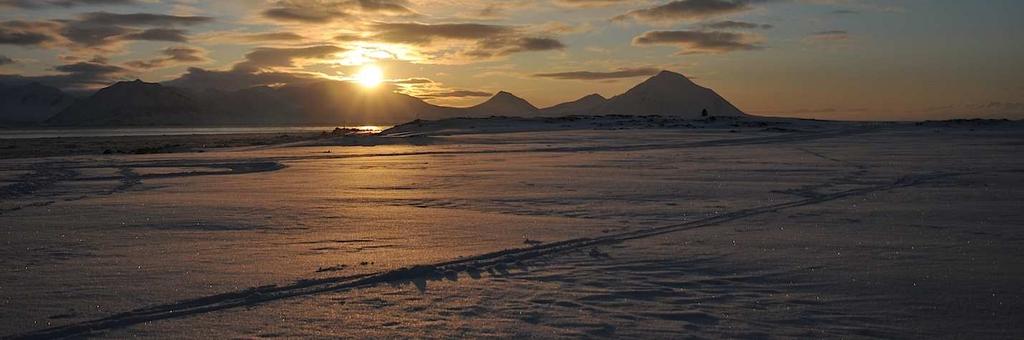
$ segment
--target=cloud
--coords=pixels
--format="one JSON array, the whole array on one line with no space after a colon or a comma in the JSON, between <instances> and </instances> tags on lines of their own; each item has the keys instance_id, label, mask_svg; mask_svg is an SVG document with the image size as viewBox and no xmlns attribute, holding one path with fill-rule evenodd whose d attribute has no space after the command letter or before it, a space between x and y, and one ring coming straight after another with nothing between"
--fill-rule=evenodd
<instances>
[{"instance_id":1,"label":"cloud","mask_svg":"<svg viewBox=\"0 0 1024 340\"><path fill-rule=\"evenodd\" d=\"M432 53L435 58L467 58L472 60L487 59L523 52L558 50L567 47L556 38L530 36L518 27L472 23L427 24L423 23L379 23L370 27L376 32L369 38L386 42L408 44L420 46L428 55ZM456 42L451 45L445 42Z\"/></svg>"},{"instance_id":2,"label":"cloud","mask_svg":"<svg viewBox=\"0 0 1024 340\"><path fill-rule=\"evenodd\" d=\"M547 34L577 34L582 33L591 32L596 28L591 23L573 24L569 24L562 22L553 21L542 24L536 25L534 27L537 32L541 32Z\"/></svg>"},{"instance_id":3,"label":"cloud","mask_svg":"<svg viewBox=\"0 0 1024 340\"><path fill-rule=\"evenodd\" d=\"M23 46L37 46L42 45L56 41L60 39L57 32L62 25L51 22L33 22L16 20L12 21L0 22L0 44L16 45Z\"/></svg>"},{"instance_id":4,"label":"cloud","mask_svg":"<svg viewBox=\"0 0 1024 340\"><path fill-rule=\"evenodd\" d=\"M534 74L533 77L549 78L563 80L607 80L649 76L657 74L660 70L656 68L644 67L640 68L622 68L615 71L606 72L580 71L553 73L546 73Z\"/></svg>"},{"instance_id":5,"label":"cloud","mask_svg":"<svg viewBox=\"0 0 1024 340\"><path fill-rule=\"evenodd\" d=\"M258 48L249 53L245 56L246 60L234 65L232 69L246 71L257 71L280 67L290 68L295 66L295 61L301 59L325 59L341 52L347 51L347 49L331 45L320 45L316 46L293 48Z\"/></svg>"},{"instance_id":6,"label":"cloud","mask_svg":"<svg viewBox=\"0 0 1024 340\"><path fill-rule=\"evenodd\" d=\"M78 63L63 65L54 68L55 70L71 74L86 74L101 75L118 73L125 70L119 66L96 62L80 62Z\"/></svg>"},{"instance_id":7,"label":"cloud","mask_svg":"<svg viewBox=\"0 0 1024 340\"><path fill-rule=\"evenodd\" d=\"M62 21L64 25L60 31L61 35L79 48L101 48L127 40L143 40L184 42L188 41L185 31L174 27L191 26L212 22L213 18L202 16L181 16L145 13L119 14L103 12L83 13L75 19Z\"/></svg>"},{"instance_id":8,"label":"cloud","mask_svg":"<svg viewBox=\"0 0 1024 340\"><path fill-rule=\"evenodd\" d=\"M149 29L139 32L127 34L121 37L123 40L136 40L159 41L182 42L187 42L186 31L178 29L160 28L155 28L153 29Z\"/></svg>"},{"instance_id":9,"label":"cloud","mask_svg":"<svg viewBox=\"0 0 1024 340\"><path fill-rule=\"evenodd\" d=\"M541 51L563 49L567 47L557 39L547 38L526 37L516 39L511 45L513 49L505 51L517 52L524 51Z\"/></svg>"},{"instance_id":10,"label":"cloud","mask_svg":"<svg viewBox=\"0 0 1024 340\"><path fill-rule=\"evenodd\" d=\"M209 60L205 56L205 51L196 48L180 46L167 48L160 52L165 57L147 60L130 61L125 65L139 69L157 69L181 64L205 62Z\"/></svg>"},{"instance_id":11,"label":"cloud","mask_svg":"<svg viewBox=\"0 0 1024 340\"><path fill-rule=\"evenodd\" d=\"M119 14L104 12L93 12L82 14L75 22L81 24L99 25L132 26L188 26L206 23L213 21L213 18L204 16L181 16L145 13Z\"/></svg>"},{"instance_id":12,"label":"cloud","mask_svg":"<svg viewBox=\"0 0 1024 340\"><path fill-rule=\"evenodd\" d=\"M633 44L638 46L651 45L676 45L682 48L681 54L714 53L725 53L734 51L755 50L763 48L754 42L754 36L742 33L715 31L649 31L633 39Z\"/></svg>"},{"instance_id":13,"label":"cloud","mask_svg":"<svg viewBox=\"0 0 1024 340\"><path fill-rule=\"evenodd\" d=\"M408 78L406 79L399 79L388 81L391 83L399 85L412 85L429 84L433 84L434 82L433 80L426 78Z\"/></svg>"},{"instance_id":14,"label":"cloud","mask_svg":"<svg viewBox=\"0 0 1024 340\"><path fill-rule=\"evenodd\" d=\"M466 15L457 14L457 16L474 20L506 19L511 17L513 12L518 12L531 10L548 1L526 0L505 0L503 1L478 1L474 2L466 1L461 4L462 7L470 6L475 8L459 8L462 10L471 10L473 11ZM483 8L474 9L482 4Z\"/></svg>"},{"instance_id":15,"label":"cloud","mask_svg":"<svg viewBox=\"0 0 1024 340\"><path fill-rule=\"evenodd\" d=\"M73 7L83 5L124 5L137 4L138 2L134 0L0 0L0 7L11 7L27 9L36 9L44 7Z\"/></svg>"},{"instance_id":16,"label":"cloud","mask_svg":"<svg viewBox=\"0 0 1024 340\"><path fill-rule=\"evenodd\" d=\"M83 13L72 20L36 21L12 21L0 22L0 44L27 45L41 45L55 43L67 44L77 48L100 48L126 40L148 40L186 42L185 31L169 27L190 26L210 22L213 18L200 16L179 16L147 13L119 14L103 12Z\"/></svg>"},{"instance_id":17,"label":"cloud","mask_svg":"<svg viewBox=\"0 0 1024 340\"><path fill-rule=\"evenodd\" d=\"M632 3L632 0L556 0L555 3L559 5L570 7L604 7L625 4Z\"/></svg>"},{"instance_id":18,"label":"cloud","mask_svg":"<svg viewBox=\"0 0 1024 340\"><path fill-rule=\"evenodd\" d=\"M364 40L366 38L358 34L348 33L339 33L334 36L333 39L339 41L347 42Z\"/></svg>"},{"instance_id":19,"label":"cloud","mask_svg":"<svg viewBox=\"0 0 1024 340\"><path fill-rule=\"evenodd\" d=\"M856 15L862 13L860 12L855 10L845 9L838 9L830 12L830 14L837 15Z\"/></svg>"},{"instance_id":20,"label":"cloud","mask_svg":"<svg viewBox=\"0 0 1024 340\"><path fill-rule=\"evenodd\" d=\"M372 38L389 42L416 44L427 44L437 39L472 40L495 38L501 36L513 34L516 30L507 26L468 23L446 24L399 23L382 23L371 26L377 32Z\"/></svg>"},{"instance_id":21,"label":"cloud","mask_svg":"<svg viewBox=\"0 0 1024 340\"><path fill-rule=\"evenodd\" d=\"M61 28L59 32L61 36L70 42L85 47L99 47L113 44L122 41L124 36L141 31L119 26L97 25L74 23L69 23Z\"/></svg>"},{"instance_id":22,"label":"cloud","mask_svg":"<svg viewBox=\"0 0 1024 340\"><path fill-rule=\"evenodd\" d=\"M4 65L13 64L14 62L15 61L6 56L2 55L0 55L0 66Z\"/></svg>"},{"instance_id":23,"label":"cloud","mask_svg":"<svg viewBox=\"0 0 1024 340\"><path fill-rule=\"evenodd\" d=\"M306 38L296 33L288 32L269 32L265 33L244 34L237 36L238 40L249 42L283 41L301 41Z\"/></svg>"},{"instance_id":24,"label":"cloud","mask_svg":"<svg viewBox=\"0 0 1024 340\"><path fill-rule=\"evenodd\" d=\"M769 29L773 28L773 25L765 24L760 24L738 21L721 21L708 23L701 25L701 27L710 29L729 30L740 30L763 29Z\"/></svg>"},{"instance_id":25,"label":"cloud","mask_svg":"<svg viewBox=\"0 0 1024 340\"><path fill-rule=\"evenodd\" d=\"M420 98L427 99L452 98L484 97L489 97L493 94L489 92L480 91L466 90L452 90L448 91L437 92L417 94L415 96Z\"/></svg>"},{"instance_id":26,"label":"cloud","mask_svg":"<svg viewBox=\"0 0 1024 340\"><path fill-rule=\"evenodd\" d=\"M332 22L336 20L357 18L359 14L370 14L390 16L411 16L416 14L408 7L408 2L404 0L336 0L332 1L316 0L282 0L276 2L272 7L263 11L262 15L266 18L278 21L323 24Z\"/></svg>"},{"instance_id":27,"label":"cloud","mask_svg":"<svg viewBox=\"0 0 1024 340\"><path fill-rule=\"evenodd\" d=\"M566 46L557 39L549 38L521 37L503 37L483 40L478 43L476 49L471 50L464 53L464 55L481 58L487 58L505 56L510 54L523 52L542 51L557 50L564 49Z\"/></svg>"},{"instance_id":28,"label":"cloud","mask_svg":"<svg viewBox=\"0 0 1024 340\"><path fill-rule=\"evenodd\" d=\"M185 74L173 80L165 82L166 85L177 87L197 89L213 89L227 91L233 91L252 87L279 84L294 84L323 79L323 77L315 74L288 72L261 72L253 73L236 70L221 71L196 68L189 68Z\"/></svg>"},{"instance_id":29,"label":"cloud","mask_svg":"<svg viewBox=\"0 0 1024 340\"><path fill-rule=\"evenodd\" d=\"M839 30L832 30L828 31L824 31L813 33L804 38L804 42L813 44L816 43L844 42L851 39L850 35L847 31Z\"/></svg>"},{"instance_id":30,"label":"cloud","mask_svg":"<svg viewBox=\"0 0 1024 340\"><path fill-rule=\"evenodd\" d=\"M389 13L395 13L404 14L413 13L413 11L407 7L409 1L389 0L360 0L356 1L349 1L343 2L358 5L357 8L364 12Z\"/></svg>"},{"instance_id":31,"label":"cloud","mask_svg":"<svg viewBox=\"0 0 1024 340\"><path fill-rule=\"evenodd\" d=\"M658 6L631 11L612 19L618 21L630 19L653 22L658 22L688 20L699 20L746 11L752 9L754 3L766 2L769 0L677 0Z\"/></svg>"},{"instance_id":32,"label":"cloud","mask_svg":"<svg viewBox=\"0 0 1024 340\"><path fill-rule=\"evenodd\" d=\"M118 80L122 80L130 76L131 71L119 66L107 64L101 60L92 60L94 61L72 63L58 66L53 69L59 74L36 76L4 75L0 75L0 82L7 83L18 83L37 82L72 91L91 89L108 85Z\"/></svg>"},{"instance_id":33,"label":"cloud","mask_svg":"<svg viewBox=\"0 0 1024 340\"><path fill-rule=\"evenodd\" d=\"M315 60L332 59L336 54L347 51L347 49L331 45L319 45L315 46L292 48L258 48L247 54L244 60L234 65L229 70L207 70L199 68L189 68L186 73L175 79L165 83L171 86L200 89L217 89L229 91L258 86L281 84L293 84L325 79L326 75L319 73L294 70L300 60Z\"/></svg>"},{"instance_id":34,"label":"cloud","mask_svg":"<svg viewBox=\"0 0 1024 340\"><path fill-rule=\"evenodd\" d=\"M510 8L520 5L512 2L498 2L489 4L478 12L476 16L480 18L494 19L502 17Z\"/></svg>"},{"instance_id":35,"label":"cloud","mask_svg":"<svg viewBox=\"0 0 1024 340\"><path fill-rule=\"evenodd\" d=\"M312 9L288 7L270 8L262 13L264 17L280 21L295 21L305 23L327 23L340 18L346 18L350 16L349 14L344 12L322 11Z\"/></svg>"},{"instance_id":36,"label":"cloud","mask_svg":"<svg viewBox=\"0 0 1024 340\"><path fill-rule=\"evenodd\" d=\"M61 46L74 49L103 50L124 41L137 40L187 42L186 31L174 27L191 26L210 22L213 18L198 16L179 16L143 13L125 14L117 14L102 12L83 13L74 19L68 19L48 21L23 21L19 20L0 22L0 44L28 46Z\"/></svg>"}]
</instances>

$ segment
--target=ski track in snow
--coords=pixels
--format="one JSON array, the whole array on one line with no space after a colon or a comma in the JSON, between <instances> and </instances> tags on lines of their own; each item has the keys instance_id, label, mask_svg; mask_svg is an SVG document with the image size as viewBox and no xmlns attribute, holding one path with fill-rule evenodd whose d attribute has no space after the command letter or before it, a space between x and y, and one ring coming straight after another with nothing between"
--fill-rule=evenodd
<instances>
[{"instance_id":1,"label":"ski track in snow","mask_svg":"<svg viewBox=\"0 0 1024 340\"><path fill-rule=\"evenodd\" d=\"M250 307L282 299L371 287L383 284L392 284L422 279L438 279L464 272L471 274L483 271L504 271L517 263L541 257L556 255L586 248L719 225L724 223L764 214L857 196L909 187L943 178L966 175L962 173L936 173L925 175L910 175L901 177L889 184L859 188L835 193L817 195L809 198L729 212L703 219L640 230L611 234L601 237L572 239L525 248L507 250L438 263L418 265L384 272L351 276L343 276L321 279L301 279L290 285L255 287L244 290L209 296L115 314L105 318L60 326L13 336L12 339L40 339L89 335L153 321L178 318L242 307Z\"/></svg>"},{"instance_id":2,"label":"ski track in snow","mask_svg":"<svg viewBox=\"0 0 1024 340\"><path fill-rule=\"evenodd\" d=\"M656 227L541 244L526 248L511 249L452 260L371 273L323 278L299 279L292 284L263 286L136 309L97 319L87 320L10 336L16 339L33 339L101 335L110 331L159 320L170 320L243 307L253 307L285 299L404 283L449 278L463 272L472 277L483 271L502 272L526 262L538 267L534 260L583 251L592 247L648 238L655 236L721 225L730 222L776 212L909 187L953 177L1003 172L1016 173L1024 171L1019 169L973 169L969 172L940 172L908 174L885 183L856 181L858 176L864 175L868 166L833 157L809 147L800 146L793 148L817 158L850 168L842 177L779 192L793 195L799 199L722 213L706 218ZM530 153L562 153L677 149L797 143L822 139L851 136L876 131L869 128L848 128L813 132L805 132L675 143L648 143L644 144L521 148L489 150L440 150L384 153L291 155L223 161L170 160L127 162L70 161L32 164L20 181L4 189L0 201L30 196L65 181L100 182L114 182L114 188L97 194L112 194L137 188L147 179L229 175L276 171L294 161L413 156ZM85 176L78 171L96 167L118 169L115 176ZM837 192L821 193L820 189L845 180L855 187ZM161 173L143 173L141 169L186 168L195 170Z\"/></svg>"}]
</instances>

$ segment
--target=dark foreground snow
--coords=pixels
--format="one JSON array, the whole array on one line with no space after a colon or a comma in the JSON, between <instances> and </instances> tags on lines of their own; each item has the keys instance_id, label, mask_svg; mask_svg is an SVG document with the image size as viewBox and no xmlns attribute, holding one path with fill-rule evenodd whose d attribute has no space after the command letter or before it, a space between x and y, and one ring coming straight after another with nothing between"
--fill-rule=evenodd
<instances>
[{"instance_id":1,"label":"dark foreground snow","mask_svg":"<svg viewBox=\"0 0 1024 340\"><path fill-rule=\"evenodd\" d=\"M1023 130L1015 125L824 125L782 129L759 126L698 128L584 129L506 133L407 133L413 138L357 138L200 153L83 156L0 160L0 270L0 335L50 336L277 337L531 336L550 337L918 337L1021 338L1024 307L1024 211Z\"/></svg>"}]
</instances>

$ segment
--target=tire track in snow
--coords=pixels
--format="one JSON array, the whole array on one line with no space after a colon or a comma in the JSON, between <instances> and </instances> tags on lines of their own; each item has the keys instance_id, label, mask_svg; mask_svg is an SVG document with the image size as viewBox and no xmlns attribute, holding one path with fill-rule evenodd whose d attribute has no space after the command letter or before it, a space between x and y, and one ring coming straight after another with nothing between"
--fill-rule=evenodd
<instances>
[{"instance_id":1,"label":"tire track in snow","mask_svg":"<svg viewBox=\"0 0 1024 340\"><path fill-rule=\"evenodd\" d=\"M384 284L399 284L421 279L439 279L462 272L505 271L509 265L544 256L548 256L590 247L719 225L749 217L852 197L910 187L938 179L967 175L973 173L935 173L924 175L903 176L888 184L865 187L827 194L821 194L803 199L739 210L692 221L607 235L601 237L572 239L525 248L511 249L448 261L414 266L375 273L318 279L303 279L286 286L264 286L138 309L112 315L107 317L38 330L8 337L12 339L44 339L87 336L153 321L180 318L234 308L255 306L282 299L363 288Z\"/></svg>"}]
</instances>

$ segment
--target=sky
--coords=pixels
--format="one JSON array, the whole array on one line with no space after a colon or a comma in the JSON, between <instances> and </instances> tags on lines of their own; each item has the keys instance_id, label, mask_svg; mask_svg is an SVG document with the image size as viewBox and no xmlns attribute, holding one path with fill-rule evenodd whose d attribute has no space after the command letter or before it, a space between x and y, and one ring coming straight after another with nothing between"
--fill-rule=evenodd
<instances>
[{"instance_id":1,"label":"sky","mask_svg":"<svg viewBox=\"0 0 1024 340\"><path fill-rule=\"evenodd\" d=\"M595 93L609 97L623 92L662 69L680 73L717 92L748 114L843 120L909 120L971 117L1024 119L1024 0L911 0L899 1L843 0L277 0L0 0L0 83L35 81L82 93L122 80L140 79L175 86L229 90L265 85L276 86L322 78L351 81L370 65L377 66L394 89L440 105L467 106L481 102L500 90L509 91L542 108Z\"/></svg>"}]
</instances>

